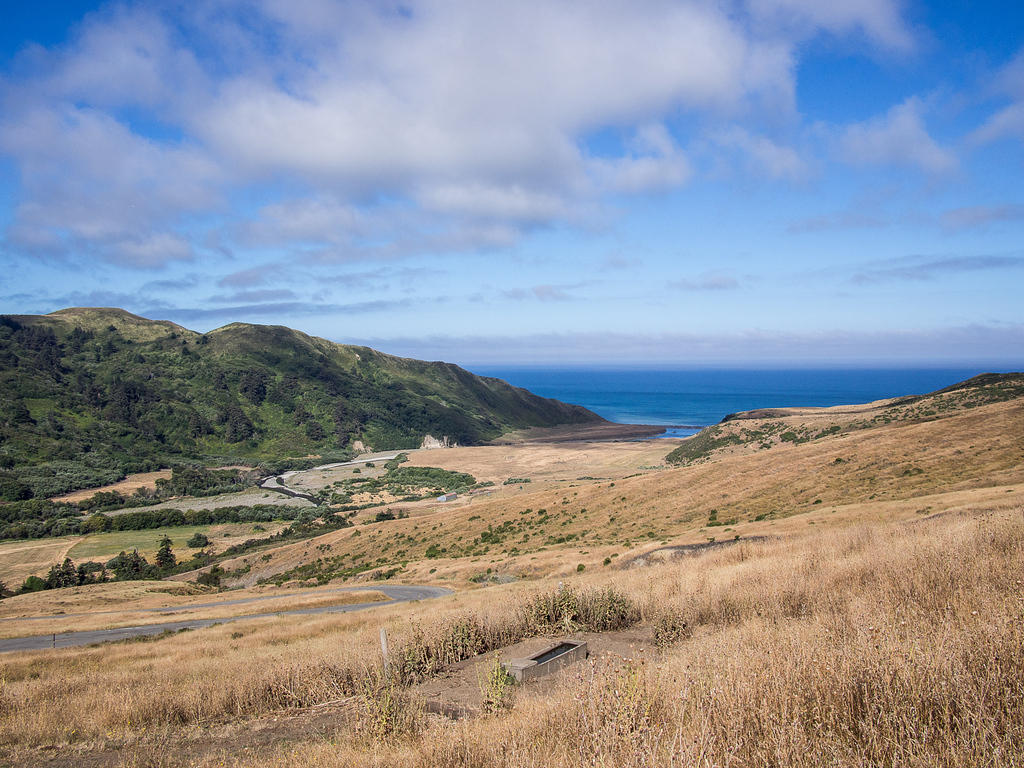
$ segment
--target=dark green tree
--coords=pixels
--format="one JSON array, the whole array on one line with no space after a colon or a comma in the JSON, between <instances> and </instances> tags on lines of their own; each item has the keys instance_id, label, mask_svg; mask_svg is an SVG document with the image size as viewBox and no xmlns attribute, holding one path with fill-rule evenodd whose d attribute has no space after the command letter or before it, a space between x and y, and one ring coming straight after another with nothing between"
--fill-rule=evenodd
<instances>
[{"instance_id":1,"label":"dark green tree","mask_svg":"<svg viewBox=\"0 0 1024 768\"><path fill-rule=\"evenodd\" d=\"M159 570L147 562L137 551L133 550L130 554L123 551L105 564L113 571L116 579L121 580L137 580L149 578L159 578Z\"/></svg>"},{"instance_id":2,"label":"dark green tree","mask_svg":"<svg viewBox=\"0 0 1024 768\"><path fill-rule=\"evenodd\" d=\"M171 548L172 543L169 537L165 536L159 541L159 548L156 557L156 566L162 570L171 570L177 563L176 558Z\"/></svg>"},{"instance_id":3,"label":"dark green tree","mask_svg":"<svg viewBox=\"0 0 1024 768\"><path fill-rule=\"evenodd\" d=\"M33 575L26 578L20 590L22 593L42 591L47 588L46 583L42 578Z\"/></svg>"},{"instance_id":4,"label":"dark green tree","mask_svg":"<svg viewBox=\"0 0 1024 768\"><path fill-rule=\"evenodd\" d=\"M207 536L201 532L196 532L187 542L187 546L196 549L203 548L209 545L209 540Z\"/></svg>"},{"instance_id":5,"label":"dark green tree","mask_svg":"<svg viewBox=\"0 0 1024 768\"><path fill-rule=\"evenodd\" d=\"M66 558L61 565L55 565L51 567L45 580L45 588L50 589L55 589L76 586L78 583L78 576L76 567L70 558Z\"/></svg>"}]
</instances>

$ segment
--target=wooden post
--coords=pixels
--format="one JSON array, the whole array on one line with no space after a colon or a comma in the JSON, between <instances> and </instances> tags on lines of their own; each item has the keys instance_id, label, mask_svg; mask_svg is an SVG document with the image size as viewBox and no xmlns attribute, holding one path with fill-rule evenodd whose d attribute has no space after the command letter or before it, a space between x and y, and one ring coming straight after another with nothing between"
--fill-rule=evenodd
<instances>
[{"instance_id":1,"label":"wooden post","mask_svg":"<svg viewBox=\"0 0 1024 768\"><path fill-rule=\"evenodd\" d=\"M386 676L390 674L389 652L387 636L385 627L380 627L380 641L383 660L384 672Z\"/></svg>"},{"instance_id":2,"label":"wooden post","mask_svg":"<svg viewBox=\"0 0 1024 768\"><path fill-rule=\"evenodd\" d=\"M55 636L55 632L52 636L52 648L54 648L56 647L55 642L56 634Z\"/></svg>"}]
</instances>

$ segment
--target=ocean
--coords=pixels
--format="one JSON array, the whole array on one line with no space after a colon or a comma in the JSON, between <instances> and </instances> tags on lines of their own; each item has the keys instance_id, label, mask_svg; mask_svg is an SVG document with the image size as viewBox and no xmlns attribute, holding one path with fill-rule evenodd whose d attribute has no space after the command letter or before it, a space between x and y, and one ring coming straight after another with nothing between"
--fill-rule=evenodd
<instances>
[{"instance_id":1,"label":"ocean","mask_svg":"<svg viewBox=\"0 0 1024 768\"><path fill-rule=\"evenodd\" d=\"M537 368L480 366L471 368L474 373L500 378L540 395L584 406L612 422L672 426L663 437L689 435L733 412L768 407L803 406L826 406L867 402L883 398L930 392L985 372L979 369L946 369L702 370L571 368Z\"/></svg>"}]
</instances>

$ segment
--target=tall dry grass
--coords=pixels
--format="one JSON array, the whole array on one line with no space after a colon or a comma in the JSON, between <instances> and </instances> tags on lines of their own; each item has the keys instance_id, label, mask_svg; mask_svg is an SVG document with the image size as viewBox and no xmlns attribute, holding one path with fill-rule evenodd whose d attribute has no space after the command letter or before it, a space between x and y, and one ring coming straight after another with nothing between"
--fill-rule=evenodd
<instances>
[{"instance_id":1,"label":"tall dry grass","mask_svg":"<svg viewBox=\"0 0 1024 768\"><path fill-rule=\"evenodd\" d=\"M1024 764L1024 529L1019 513L1012 518L942 519L915 525L863 528L778 544L747 545L650 572L624 575L626 590L646 597L649 616L675 614L685 617L689 632L656 663L588 663L566 676L552 695L534 696L521 690L510 713L455 723L435 721L389 741L308 744L260 757L259 763L281 766L404 765L436 768L512 766L1018 766Z\"/></svg>"},{"instance_id":2,"label":"tall dry grass","mask_svg":"<svg viewBox=\"0 0 1024 768\"><path fill-rule=\"evenodd\" d=\"M143 642L131 642L87 648L22 654L0 658L0 746L15 747L92 742L130 741L139 735L229 719L251 717L286 708L300 708L398 685L405 686L423 680L457 661L536 635L560 631L615 629L636 622L641 615L632 601L611 589L547 590L521 586L511 590L517 598L492 607L495 591L424 605L411 620L409 607L378 609L375 615L313 617L297 624L293 617L258 620ZM392 638L389 675L385 676L376 631L383 622Z\"/></svg>"},{"instance_id":3,"label":"tall dry grass","mask_svg":"<svg viewBox=\"0 0 1024 768\"><path fill-rule=\"evenodd\" d=\"M913 524L867 526L773 542L745 543L675 563L580 580L588 590L614 585L627 610L607 627L638 618L665 628L666 651L657 663L588 663L570 671L550 694L516 691L511 711L459 722L389 713L397 727L360 726L342 739L293 744L253 757L217 754L209 764L303 766L368 765L463 766L691 765L706 766L885 766L1024 765L1024 522L1019 511L1012 515L938 518ZM155 729L170 737L181 727L215 718L243 718L279 707L306 705L367 690L364 682L378 673L375 616L312 620L299 626L270 621L249 626L246 637L232 640L227 627L152 643L5 658L0 734L8 748L42 743L142 739ZM454 634L493 633L483 646L515 639L532 625L553 630L566 618L591 627L609 610L599 591L588 592L597 612L555 610L541 621L557 594L515 585L485 590L422 608L413 628L400 608L386 610L399 649L434 648L404 679L415 680L464 654L462 650L444 651ZM394 699L404 707L417 707L404 693Z\"/></svg>"}]
</instances>

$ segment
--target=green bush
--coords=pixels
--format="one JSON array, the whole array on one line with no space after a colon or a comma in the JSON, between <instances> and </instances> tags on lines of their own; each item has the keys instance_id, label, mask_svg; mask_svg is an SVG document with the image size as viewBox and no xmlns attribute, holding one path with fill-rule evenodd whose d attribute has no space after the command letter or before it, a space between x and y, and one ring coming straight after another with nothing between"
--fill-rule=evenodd
<instances>
[{"instance_id":1,"label":"green bush","mask_svg":"<svg viewBox=\"0 0 1024 768\"><path fill-rule=\"evenodd\" d=\"M38 576L33 575L26 578L20 589L22 593L34 592L41 591L46 589L46 582Z\"/></svg>"}]
</instances>

